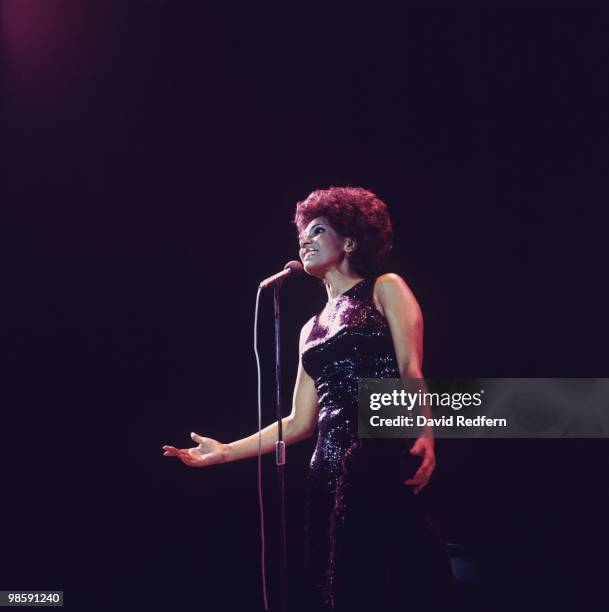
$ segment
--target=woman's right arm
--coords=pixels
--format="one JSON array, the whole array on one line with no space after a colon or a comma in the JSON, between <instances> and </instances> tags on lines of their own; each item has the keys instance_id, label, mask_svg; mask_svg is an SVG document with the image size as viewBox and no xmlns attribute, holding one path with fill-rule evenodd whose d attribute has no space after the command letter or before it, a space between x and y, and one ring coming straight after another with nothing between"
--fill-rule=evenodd
<instances>
[{"instance_id":1,"label":"woman's right arm","mask_svg":"<svg viewBox=\"0 0 609 612\"><path fill-rule=\"evenodd\" d=\"M199 445L193 448L185 449L179 449L172 446L163 446L164 456L175 456L191 467L202 467L249 458L257 455L259 446L259 436L257 432L248 437L227 444L223 444L213 439L200 436L193 432L190 437ZM315 429L317 421L318 405L318 397L313 381L303 368L301 358L299 357L297 376L294 390L292 410L289 416L282 418L283 437L286 446L311 436ZM261 447L263 454L273 452L278 437L277 432L277 421L262 430L261 434L262 438ZM300 336L300 355L309 325L309 323L302 328Z\"/></svg>"}]
</instances>

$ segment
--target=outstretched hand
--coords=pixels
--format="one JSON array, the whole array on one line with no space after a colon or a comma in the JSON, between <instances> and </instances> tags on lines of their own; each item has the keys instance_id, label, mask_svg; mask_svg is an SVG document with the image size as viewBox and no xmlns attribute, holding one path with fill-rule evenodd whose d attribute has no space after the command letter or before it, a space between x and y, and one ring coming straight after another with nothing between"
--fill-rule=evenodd
<instances>
[{"instance_id":1,"label":"outstretched hand","mask_svg":"<svg viewBox=\"0 0 609 612\"><path fill-rule=\"evenodd\" d=\"M220 463L227 462L227 454L225 445L213 439L204 437L192 432L191 435L192 440L198 444L196 447L190 448L179 449L173 446L167 445L163 445L164 456L173 456L178 458L185 464L191 467L205 467Z\"/></svg>"},{"instance_id":2,"label":"outstretched hand","mask_svg":"<svg viewBox=\"0 0 609 612\"><path fill-rule=\"evenodd\" d=\"M423 487L427 485L435 468L436 463L435 459L434 442L433 438L428 436L420 436L413 445L410 450L411 454L422 457L423 461L416 472L413 477L403 483L415 487L414 492L415 495L419 493Z\"/></svg>"}]
</instances>

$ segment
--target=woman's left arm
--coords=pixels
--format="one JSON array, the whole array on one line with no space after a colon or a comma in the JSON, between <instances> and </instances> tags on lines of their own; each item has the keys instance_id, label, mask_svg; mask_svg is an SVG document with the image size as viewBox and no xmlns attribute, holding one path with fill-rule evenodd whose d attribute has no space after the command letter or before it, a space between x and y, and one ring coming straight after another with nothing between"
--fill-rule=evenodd
<instances>
[{"instance_id":1,"label":"woman's left arm","mask_svg":"<svg viewBox=\"0 0 609 612\"><path fill-rule=\"evenodd\" d=\"M402 278L393 272L379 276L375 284L373 297L376 306L386 319L390 330L401 377L423 379L422 368L423 346L423 319L421 310L415 296ZM411 453L422 457L422 462L414 476L404 483L415 487L414 493L418 494L429 481L436 465L432 429L426 428L410 449Z\"/></svg>"}]
</instances>

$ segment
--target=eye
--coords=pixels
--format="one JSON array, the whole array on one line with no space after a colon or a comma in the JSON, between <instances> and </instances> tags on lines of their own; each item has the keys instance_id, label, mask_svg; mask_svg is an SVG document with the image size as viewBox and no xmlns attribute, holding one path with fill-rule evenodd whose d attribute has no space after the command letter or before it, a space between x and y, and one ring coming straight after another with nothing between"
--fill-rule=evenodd
<instances>
[{"instance_id":1,"label":"eye","mask_svg":"<svg viewBox=\"0 0 609 612\"><path fill-rule=\"evenodd\" d=\"M323 227L319 226L317 227L316 227L313 233L314 233L314 235L325 231Z\"/></svg>"}]
</instances>

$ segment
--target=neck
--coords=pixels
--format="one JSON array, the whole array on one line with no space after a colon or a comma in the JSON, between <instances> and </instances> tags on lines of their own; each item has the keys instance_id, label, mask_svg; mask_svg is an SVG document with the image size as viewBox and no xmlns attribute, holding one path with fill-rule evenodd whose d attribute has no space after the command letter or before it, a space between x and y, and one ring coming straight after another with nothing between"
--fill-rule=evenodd
<instances>
[{"instance_id":1,"label":"neck","mask_svg":"<svg viewBox=\"0 0 609 612\"><path fill-rule=\"evenodd\" d=\"M348 290L364 278L354 273L352 274L347 274L337 271L330 271L323 277L323 282L325 286L329 300L333 299L337 297Z\"/></svg>"}]
</instances>

